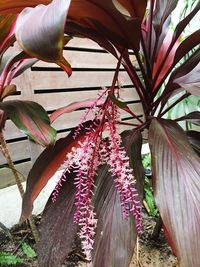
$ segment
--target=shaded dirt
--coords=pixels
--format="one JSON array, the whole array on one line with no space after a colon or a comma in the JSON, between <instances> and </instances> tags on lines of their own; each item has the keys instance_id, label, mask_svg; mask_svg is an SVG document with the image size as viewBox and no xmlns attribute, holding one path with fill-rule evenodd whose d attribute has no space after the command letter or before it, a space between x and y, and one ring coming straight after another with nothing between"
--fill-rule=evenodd
<instances>
[{"instance_id":1,"label":"shaded dirt","mask_svg":"<svg viewBox=\"0 0 200 267\"><path fill-rule=\"evenodd\" d=\"M149 217L144 211L143 216L143 230L139 237L138 242L134 256L130 267L177 267L177 260L172 254L171 250L167 243L166 239L162 230L157 240L152 240L152 233L156 223L155 218ZM23 241L27 242L32 248L36 248L35 247L34 241L30 230L27 224L20 225L22 226L17 225L10 229L10 233L12 237L12 239L9 238L4 231L0 231L0 252L10 252L24 259L24 264L19 264L14 266L21 267L38 267L36 258L29 258L25 256L22 250L21 245ZM61 267L86 267L86 263L84 260L84 256L81 250L79 243L77 241L76 247L73 248L71 253L66 261ZM40 221L39 215L36 219L37 226Z\"/></svg>"}]
</instances>

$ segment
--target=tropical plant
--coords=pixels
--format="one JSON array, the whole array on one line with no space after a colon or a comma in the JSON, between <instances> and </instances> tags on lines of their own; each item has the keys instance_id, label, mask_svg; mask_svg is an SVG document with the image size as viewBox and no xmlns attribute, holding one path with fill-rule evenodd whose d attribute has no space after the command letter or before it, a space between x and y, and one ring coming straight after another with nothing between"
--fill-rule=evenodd
<instances>
[{"instance_id":1,"label":"tropical plant","mask_svg":"<svg viewBox=\"0 0 200 267\"><path fill-rule=\"evenodd\" d=\"M92 39L118 59L112 85L99 93L97 100L75 103L60 109L51 116L51 122L63 113L71 112L83 105L90 107L87 113L94 112L93 120L87 121L87 115L83 118L79 126L66 137L57 141L55 145L46 148L36 161L28 176L26 192L23 201L22 219L26 219L31 213L34 201L47 182L60 166L64 167L63 173L45 208L41 225L41 238L38 251L39 266L60 266L70 251L76 235L78 233L90 265L97 266L129 266L134 250L137 234L141 229L140 201L143 197L144 175L141 156L142 134L145 128L148 132L148 141L150 145L152 164L154 195L167 237L182 267L195 267L200 265L199 251L200 247L200 203L199 194L200 190L199 159L199 132L189 132L189 138L177 122L187 120L199 124L200 113L196 111L172 120L163 119L166 113L191 94L199 95L199 87L200 29L194 32L180 43L181 34L200 8L200 0L184 19L177 24L173 32L169 28L171 14L177 5L178 0L161 1L157 0L57 0L49 1L1 0L0 11L2 15L2 54L16 39L23 51L5 69L7 74L6 87L20 67L25 68L32 64L33 58L56 63L71 76L71 66L63 56L63 48L73 36L86 37ZM118 76L121 65L126 70L140 98L144 114L143 118L138 117L130 107L120 99L120 88L118 84ZM121 123L118 114L118 109L123 109L136 119L137 123L131 125L133 130L119 134L116 126ZM180 98L166 107L169 99L181 92ZM134 66L129 56L130 51L134 52L138 65ZM187 53L191 54L185 62L181 61ZM141 76L135 71L139 67ZM108 137L104 134L107 130ZM36 5L42 3L47 5ZM162 85L164 89L160 92Z\"/></svg>"}]
</instances>

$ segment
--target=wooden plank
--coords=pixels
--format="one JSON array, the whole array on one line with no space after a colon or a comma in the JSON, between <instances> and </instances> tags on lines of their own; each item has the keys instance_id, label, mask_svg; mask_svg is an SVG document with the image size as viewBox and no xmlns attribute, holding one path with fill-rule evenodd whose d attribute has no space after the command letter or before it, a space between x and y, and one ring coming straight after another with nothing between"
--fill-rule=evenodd
<instances>
[{"instance_id":1,"label":"wooden plank","mask_svg":"<svg viewBox=\"0 0 200 267\"><path fill-rule=\"evenodd\" d=\"M0 171L0 189L10 186L15 184L15 179L13 174L11 170L7 168L1 168ZM29 161L30 162L26 162L19 164L15 165L15 166L19 173L24 174L22 175L24 176L20 175L22 183L26 178L28 174L31 167L31 162Z\"/></svg>"},{"instance_id":2,"label":"wooden plank","mask_svg":"<svg viewBox=\"0 0 200 267\"><path fill-rule=\"evenodd\" d=\"M5 125L5 129L4 134L6 140L14 139L17 138L21 138L27 136L20 130L19 130L11 120L7 120Z\"/></svg>"},{"instance_id":3,"label":"wooden plank","mask_svg":"<svg viewBox=\"0 0 200 267\"><path fill-rule=\"evenodd\" d=\"M86 38L73 38L67 45L66 47L77 47L81 48L94 49L98 49L103 50L98 44L91 40Z\"/></svg>"},{"instance_id":4,"label":"wooden plank","mask_svg":"<svg viewBox=\"0 0 200 267\"><path fill-rule=\"evenodd\" d=\"M90 91L81 91L83 92L78 91L67 93L66 92L62 93L53 93L46 95L48 94L36 94L35 97L35 101L36 101L42 105L47 111L52 110L54 110L61 107L77 101L86 100L90 98L96 98L97 96L98 91L94 90ZM137 100L139 99L137 93L134 88L121 88L120 93L121 98L125 101Z\"/></svg>"},{"instance_id":5,"label":"wooden plank","mask_svg":"<svg viewBox=\"0 0 200 267\"><path fill-rule=\"evenodd\" d=\"M116 68L118 60L112 55L108 53L103 54L101 53L94 52L76 51L64 51L64 56L70 64L71 64L72 68L83 68L106 69L111 69ZM42 61L38 61L33 67L33 68L37 67L44 68L59 68L59 66L53 63L44 62ZM136 64L135 57L131 55L131 60Z\"/></svg>"},{"instance_id":6,"label":"wooden plank","mask_svg":"<svg viewBox=\"0 0 200 267\"><path fill-rule=\"evenodd\" d=\"M12 160L15 161L26 159L30 157L30 152L29 141L27 140L17 141L19 142L9 143L8 145L8 149L9 149ZM6 161L1 153L0 154L0 164L5 164L6 162Z\"/></svg>"},{"instance_id":7,"label":"wooden plank","mask_svg":"<svg viewBox=\"0 0 200 267\"><path fill-rule=\"evenodd\" d=\"M110 86L112 83L113 78L114 74L114 71L100 71L96 72L92 71L74 71L71 77L70 78L63 72L50 71L40 72L32 71L31 75L30 76L32 88L35 90L40 89L44 89L42 90L49 89L70 88L101 87ZM128 78L128 74L124 71L125 72L121 72L119 76L119 80L122 85L128 85L132 84L129 77ZM20 88L20 83L19 86Z\"/></svg>"}]
</instances>

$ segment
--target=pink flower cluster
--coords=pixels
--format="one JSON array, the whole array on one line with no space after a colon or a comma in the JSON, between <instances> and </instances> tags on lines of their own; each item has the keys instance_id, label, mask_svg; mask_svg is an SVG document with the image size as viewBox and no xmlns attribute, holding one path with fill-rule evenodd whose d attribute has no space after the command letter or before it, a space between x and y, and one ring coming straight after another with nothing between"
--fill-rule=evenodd
<instances>
[{"instance_id":1,"label":"pink flower cluster","mask_svg":"<svg viewBox=\"0 0 200 267\"><path fill-rule=\"evenodd\" d=\"M140 205L138 199L138 195L134 185L135 181L133 175L133 171L129 165L129 159L122 144L121 136L117 133L117 121L119 116L116 105L115 106L108 96L102 107L95 108L95 117L93 123L93 125L87 133L83 142L79 143L79 146L75 148L68 154L64 165L65 169L64 172L73 170L76 174L75 183L76 187L75 202L76 209L74 219L75 221L80 227L79 235L82 241L83 248L88 260L91 261L91 252L93 248L95 232L97 221L95 211L92 202L93 190L95 186L94 182L94 178L97 172L99 166L106 163L109 167L110 172L114 179L113 179L121 198L122 210L125 220L131 212L136 218L138 231L140 231L141 227ZM63 177L61 177L54 194L53 199L55 201L57 195L62 182ZM106 136L107 131L108 138L104 137Z\"/></svg>"}]
</instances>

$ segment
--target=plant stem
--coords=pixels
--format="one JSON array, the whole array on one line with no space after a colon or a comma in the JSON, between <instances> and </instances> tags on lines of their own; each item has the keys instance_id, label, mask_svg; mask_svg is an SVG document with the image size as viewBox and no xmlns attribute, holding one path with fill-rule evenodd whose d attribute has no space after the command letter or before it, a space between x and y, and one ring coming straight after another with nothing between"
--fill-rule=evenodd
<instances>
[{"instance_id":1,"label":"plant stem","mask_svg":"<svg viewBox=\"0 0 200 267\"><path fill-rule=\"evenodd\" d=\"M0 132L0 148L2 152L2 153L5 158L7 162L9 167L11 170L15 178L16 183L20 194L22 199L24 194L24 189L23 187L18 173L11 158L7 145L3 134L1 130ZM32 233L36 243L39 241L39 236L34 220L32 216L28 219Z\"/></svg>"}]
</instances>

